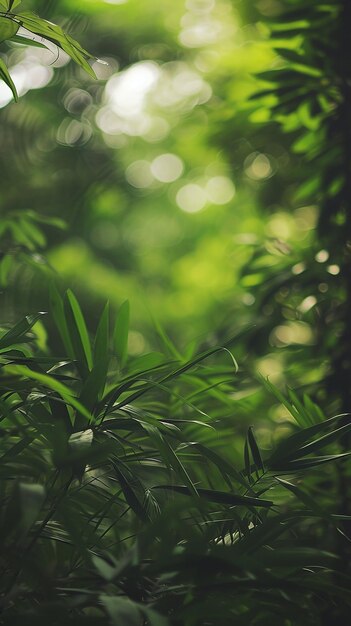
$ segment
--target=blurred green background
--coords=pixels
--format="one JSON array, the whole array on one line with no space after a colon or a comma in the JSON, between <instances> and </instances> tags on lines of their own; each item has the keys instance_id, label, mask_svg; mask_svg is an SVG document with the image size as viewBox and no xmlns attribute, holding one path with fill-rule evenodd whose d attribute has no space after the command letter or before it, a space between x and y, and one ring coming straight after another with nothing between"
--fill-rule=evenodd
<instances>
[{"instance_id":1,"label":"blurred green background","mask_svg":"<svg viewBox=\"0 0 351 626\"><path fill-rule=\"evenodd\" d=\"M328 337L324 319L343 293L338 281L339 266L315 235L319 208L306 197L315 183L313 177L302 183L313 167L302 158L306 148L293 134L302 124L309 133L316 121L308 112L305 101L282 119L272 121L270 109L276 98L273 90L258 104L250 96L266 85L254 74L279 67L285 62L272 50L264 20L280 13L282 6L275 0L248 2L225 0L190 0L175 3L170 0L108 0L26 1L22 6L60 24L100 60L95 62L96 81L74 65L65 54L12 44L3 52L21 97L19 104L11 103L12 95L4 83L0 84L1 127L0 152L2 178L1 211L4 216L16 214L6 264L2 271L2 322L17 318L21 314L48 307L48 285L54 269L63 287L72 287L85 308L90 326L94 327L106 298L116 310L126 298L130 301L132 320L129 347L131 357L153 350L165 350L162 327L176 348L166 342L166 349L188 356L198 347L220 344L246 327L245 337L232 348L242 367L270 376L274 383L285 381L312 389L328 371ZM30 210L57 221L44 226L45 236L33 230ZM317 399L323 399L326 391L315 386ZM31 253L28 237L34 241Z\"/></svg>"}]
</instances>

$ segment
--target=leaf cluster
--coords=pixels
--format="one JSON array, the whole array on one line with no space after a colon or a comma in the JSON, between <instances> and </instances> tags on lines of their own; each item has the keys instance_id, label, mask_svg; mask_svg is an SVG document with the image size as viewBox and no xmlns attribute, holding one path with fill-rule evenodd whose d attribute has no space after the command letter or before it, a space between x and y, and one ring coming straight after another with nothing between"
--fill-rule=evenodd
<instances>
[{"instance_id":1,"label":"leaf cluster","mask_svg":"<svg viewBox=\"0 0 351 626\"><path fill-rule=\"evenodd\" d=\"M21 5L21 0L2 0L0 3L0 43L9 42L14 42L27 45L30 44L46 48L51 49L52 44L58 49L63 50L73 60L94 78L95 74L91 66L88 62L92 57L78 42L69 35L63 31L61 27L38 16L34 13L29 11L21 12L13 12L20 3ZM0 77L7 85L11 90L16 101L18 100L18 95L17 90L4 60L0 58Z\"/></svg>"},{"instance_id":2,"label":"leaf cluster","mask_svg":"<svg viewBox=\"0 0 351 626\"><path fill-rule=\"evenodd\" d=\"M153 356L145 357L130 371L126 354L128 327L128 304L122 306L111 334L108 304L105 308L92 340L79 304L70 290L62 297L53 285L51 297L52 313L65 349L63 358L46 355L36 348L35 326L44 314L28 316L0 335L1 383L1 466L2 606L5 623L42 623L50 617L53 624L71 623L177 625L229 625L234 620L244 624L278 623L289 612L291 624L314 624L331 603L338 602L340 614L348 610L347 577L332 541L322 549L313 527L347 542L343 529L344 519L321 496L313 497L310 487L315 481L332 480L334 463L344 463L348 456L340 452L338 441L351 427L347 416L337 416L325 421L311 406L300 407L297 396L285 397L267 382L270 391L283 401L297 421L294 432L269 451L261 450L251 427L247 435L241 469L216 450L221 432L204 412L200 421L198 406L189 400L189 387L195 389L210 375L202 365L217 349L199 355L188 362L153 361ZM212 405L211 392L201 391L204 404ZM171 403L176 388L176 403Z\"/></svg>"}]
</instances>

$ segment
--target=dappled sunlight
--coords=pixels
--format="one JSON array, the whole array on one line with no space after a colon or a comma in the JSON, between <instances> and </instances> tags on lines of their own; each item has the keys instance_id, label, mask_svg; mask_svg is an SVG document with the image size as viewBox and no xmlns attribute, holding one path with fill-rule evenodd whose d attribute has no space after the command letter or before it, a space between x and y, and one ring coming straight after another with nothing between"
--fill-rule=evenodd
<instances>
[{"instance_id":1,"label":"dappled sunlight","mask_svg":"<svg viewBox=\"0 0 351 626\"><path fill-rule=\"evenodd\" d=\"M162 141L169 133L171 129L171 118L173 114L180 115L188 112L193 108L208 101L211 96L211 88L203 79L200 74L191 69L183 62L172 62L161 65L151 61L142 61L113 76L107 82L104 98L104 104L97 114L96 123L105 134L125 134L131 136L140 136L152 143Z\"/></svg>"},{"instance_id":2,"label":"dappled sunlight","mask_svg":"<svg viewBox=\"0 0 351 626\"><path fill-rule=\"evenodd\" d=\"M24 59L16 64L11 69L11 74L19 95L23 96L29 91L33 89L41 89L50 83L54 74L52 67L39 63L36 57L27 54ZM13 95L9 87L2 82L0 83L0 107L4 107L13 100Z\"/></svg>"},{"instance_id":3,"label":"dappled sunlight","mask_svg":"<svg viewBox=\"0 0 351 626\"><path fill-rule=\"evenodd\" d=\"M305 322L297 321L292 321L276 327L272 332L270 336L270 344L275 347L282 348L289 345L295 344L310 345L314 343L315 339L312 327Z\"/></svg>"}]
</instances>

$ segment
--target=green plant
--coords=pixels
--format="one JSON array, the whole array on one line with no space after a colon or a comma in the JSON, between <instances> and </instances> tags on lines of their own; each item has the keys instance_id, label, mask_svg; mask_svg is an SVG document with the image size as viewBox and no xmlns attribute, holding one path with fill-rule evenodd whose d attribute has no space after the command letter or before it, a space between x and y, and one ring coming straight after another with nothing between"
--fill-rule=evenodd
<instances>
[{"instance_id":1,"label":"green plant","mask_svg":"<svg viewBox=\"0 0 351 626\"><path fill-rule=\"evenodd\" d=\"M257 389L233 359L229 366L214 363L214 354L229 353L230 342L184 359L163 334L170 358L156 352L128 358L129 304L121 305L112 334L107 304L94 334L90 332L77 299L69 289L63 299L53 284L51 291L51 315L61 339L61 348L49 349L47 345L57 345L57 337L46 336L43 313L29 315L13 326L5 324L0 335L0 459L1 536L0 579L1 624L109 624L135 626L220 626L241 625L314 626L347 622L350 604L348 566L346 562L350 516L345 511L341 479L349 478L349 434L351 426L344 398L345 413L327 419L321 409L308 397L288 389L285 395L266 380L259 385L285 412L283 437L279 431L281 424L271 424L273 442L261 446L252 428L235 419L242 407L236 397L244 389L247 414L265 418L265 411L252 397ZM272 115L297 135L309 127L307 145L315 140L316 127L327 125L334 119L333 101L308 96L320 88L321 72L298 56L289 43L279 44L278 53L293 65L260 77L281 87L281 100L271 106ZM5 288L15 259L36 263L38 249L46 245L41 223L62 227L61 221L41 217L34 211L12 211L0 224L4 246L0 277ZM12 13L19 2L1 2L0 30L3 41L22 41L22 26L35 36L35 44L55 43L90 73L89 55L59 28L32 14ZM335 6L312 4L305 30L321 44ZM264 298L274 297L287 278L286 271L264 284ZM274 30L294 35L294 14L278 18L289 25ZM5 63L1 61L1 76L17 96ZM287 260L289 282L300 282L290 272L291 259ZM251 261L262 269L259 252ZM244 438L242 460L237 453ZM300 90L300 75L307 76ZM324 111L315 113L316 102ZM323 35L314 33L317 23ZM334 99L335 89L327 92Z\"/></svg>"},{"instance_id":2,"label":"green plant","mask_svg":"<svg viewBox=\"0 0 351 626\"><path fill-rule=\"evenodd\" d=\"M96 76L88 62L92 57L82 46L69 35L64 32L61 27L38 16L35 13L27 11L18 13L14 11L21 2L21 0L0 0L0 44L6 41L16 42L28 45L30 44L41 47L46 47L50 50L50 43L66 52L72 59L86 71L93 76ZM15 99L18 100L17 90L4 61L0 58L0 77L8 86L11 90Z\"/></svg>"},{"instance_id":3,"label":"green plant","mask_svg":"<svg viewBox=\"0 0 351 626\"><path fill-rule=\"evenodd\" d=\"M0 336L1 366L1 455L2 619L4 624L78 623L174 625L229 625L234 619L241 624L315 624L330 604L337 602L340 617L348 611L347 577L334 550L335 536L343 519L332 507L328 495L322 496L321 481L333 481L335 462L342 463L348 455L339 452L338 439L351 429L350 422L340 426L343 415L326 420L311 402L303 404L292 394L286 399L267 381L268 390L286 405L295 421L292 434L278 442L273 451L262 453L250 428L244 449L244 468L240 470L217 448L226 419L216 425L200 407L214 405L211 390L203 390L203 382L213 379L216 367L203 368L202 363L221 348L197 356L190 362L168 363L159 355L148 355L124 366L128 324L128 305L122 307L110 342L108 305L101 316L93 343L90 339L79 304L70 291L63 298L52 288L52 313L66 349L66 357L52 357L37 348L33 329L44 314L30 315ZM197 389L202 390L196 402L189 399Z\"/></svg>"}]
</instances>

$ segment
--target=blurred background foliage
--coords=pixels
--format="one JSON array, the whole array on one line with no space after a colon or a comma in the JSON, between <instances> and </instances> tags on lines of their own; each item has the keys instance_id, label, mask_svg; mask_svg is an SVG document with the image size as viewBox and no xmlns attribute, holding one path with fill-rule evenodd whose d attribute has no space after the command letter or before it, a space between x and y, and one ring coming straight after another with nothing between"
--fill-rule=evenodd
<instances>
[{"instance_id":1,"label":"blurred background foliage","mask_svg":"<svg viewBox=\"0 0 351 626\"><path fill-rule=\"evenodd\" d=\"M344 331L339 308L345 297L345 283L340 278L340 249L318 233L323 170L312 161L326 132L323 124L338 98L331 74L335 69L308 40L307 13L328 21L338 8L335 3L319 12L318 2L280 27L281 14L299 8L300 2L207 0L179 2L149 0L141 9L139 0L97 1L91 0L27 1L22 6L60 24L103 62L93 63L97 81L75 66L64 53L9 43L2 52L21 97L16 105L6 84L0 83L1 129L2 211L2 320L17 319L20 314L48 307L48 285L54 270L62 286L74 288L88 314L88 327L94 328L106 298L116 310L126 298L131 302L131 328L128 350L132 358L151 350L165 350L162 327L181 355L191 355L196 348L222 343L244 327L249 329L235 347L235 355L244 369L270 376L273 382L304 386L331 411L340 407L341 392L332 397L323 381L334 377L336 344ZM341 191L342 181L336 176L329 181L331 198ZM282 407L270 408L271 413L284 420L287 414ZM274 86L276 69L282 84ZM166 347L172 356L174 349L166 340ZM285 68L293 63L292 77ZM249 396L250 409L257 403Z\"/></svg>"}]
</instances>

